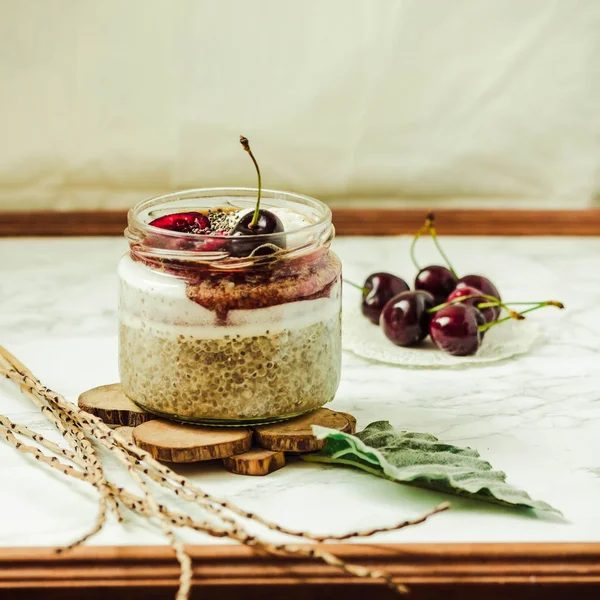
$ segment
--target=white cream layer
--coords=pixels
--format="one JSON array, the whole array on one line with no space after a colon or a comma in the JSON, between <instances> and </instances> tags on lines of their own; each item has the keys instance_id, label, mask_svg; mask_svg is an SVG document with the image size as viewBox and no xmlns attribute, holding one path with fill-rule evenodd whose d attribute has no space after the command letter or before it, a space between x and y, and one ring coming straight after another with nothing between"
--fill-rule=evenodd
<instances>
[{"instance_id":1,"label":"white cream layer","mask_svg":"<svg viewBox=\"0 0 600 600\"><path fill-rule=\"evenodd\" d=\"M215 313L187 299L185 282L172 275L156 272L126 255L120 261L118 271L121 279L120 322L129 327L148 329L158 335L166 337L191 336L203 339L216 339L231 336L251 337L289 330L303 329L316 323L339 318L341 285L337 284L333 287L329 298L293 302L269 307L247 310L233 310L229 312L227 324L218 324Z\"/></svg>"},{"instance_id":2,"label":"white cream layer","mask_svg":"<svg viewBox=\"0 0 600 600\"><path fill-rule=\"evenodd\" d=\"M269 207L269 211L275 214L282 222L284 226L284 232L292 233L302 228L312 224L310 220L305 216L297 212L288 209L277 207ZM244 209L239 212L240 218L247 213L252 213L255 209Z\"/></svg>"}]
</instances>

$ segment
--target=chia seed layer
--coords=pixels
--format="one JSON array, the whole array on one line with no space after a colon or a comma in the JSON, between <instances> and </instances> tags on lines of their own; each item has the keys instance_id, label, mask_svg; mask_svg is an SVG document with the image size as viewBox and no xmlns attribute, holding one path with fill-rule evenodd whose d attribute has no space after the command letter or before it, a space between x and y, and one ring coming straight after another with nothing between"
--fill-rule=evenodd
<instances>
[{"instance_id":1,"label":"chia seed layer","mask_svg":"<svg viewBox=\"0 0 600 600\"><path fill-rule=\"evenodd\" d=\"M243 420L261 422L295 415L315 409L332 400L339 382L341 363L341 324L338 316L327 321L322 321L301 329L285 329L277 333L248 337L235 336L218 339L200 339L193 336L159 334L150 327L134 328L121 324L120 332L121 381L126 394L147 410L187 420L222 422Z\"/></svg>"}]
</instances>

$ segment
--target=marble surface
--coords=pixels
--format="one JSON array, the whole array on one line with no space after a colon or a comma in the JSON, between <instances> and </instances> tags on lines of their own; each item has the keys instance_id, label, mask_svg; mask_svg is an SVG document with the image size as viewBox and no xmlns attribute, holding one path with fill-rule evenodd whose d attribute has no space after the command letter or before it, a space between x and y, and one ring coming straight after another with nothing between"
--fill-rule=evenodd
<instances>
[{"instance_id":1,"label":"marble surface","mask_svg":"<svg viewBox=\"0 0 600 600\"><path fill-rule=\"evenodd\" d=\"M348 353L344 354L342 382L332 408L355 413L361 427L375 420L387 419L400 428L431 433L449 442L474 447L497 468L507 472L509 481L564 511L567 522L394 484L351 469L298 462L263 479L226 474L213 464L180 468L206 489L287 526L325 533L390 523L419 514L444 499L451 499L453 509L421 526L376 537L377 542L548 541L600 541L600 343L600 240L564 238L447 238L444 245L461 272L483 272L495 281L507 300L560 298L567 306L567 311L545 310L530 315L542 325L545 337L529 354L487 366L448 370L406 369L367 361ZM127 245L118 238L48 239L0 239L0 340L47 385L75 401L80 391L117 380L117 262ZM83 532L93 523L98 500L93 489L44 469L0 441L0 507L0 546L65 544ZM409 238L348 238L335 241L347 278L358 281L374 270L391 270L410 278L415 275L408 259ZM0 413L56 437L35 407L5 380L0 383ZM163 544L162 534L133 517L122 526L112 522L91 544ZM187 542L208 543L209 537L188 532L181 535ZM424 263L436 256L425 240L419 251ZM347 288L345 302L357 302L356 291ZM122 478L122 474L111 465L111 477Z\"/></svg>"}]
</instances>

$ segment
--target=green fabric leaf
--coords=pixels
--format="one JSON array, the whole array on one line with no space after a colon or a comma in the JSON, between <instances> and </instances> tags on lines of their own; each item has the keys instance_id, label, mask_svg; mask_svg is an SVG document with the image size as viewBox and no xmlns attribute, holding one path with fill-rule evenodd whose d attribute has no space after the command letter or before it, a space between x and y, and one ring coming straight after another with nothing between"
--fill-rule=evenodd
<instances>
[{"instance_id":1,"label":"green fabric leaf","mask_svg":"<svg viewBox=\"0 0 600 600\"><path fill-rule=\"evenodd\" d=\"M544 502L532 500L528 494L507 484L505 473L494 470L488 462L482 459L476 450L458 447L439 441L434 435L395 430L388 421L377 421L369 425L362 431L354 435L318 426L312 427L317 437L327 441L325 448L317 453L302 455L303 460L353 466L387 479L484 501L525 508L529 508L561 514L558 510Z\"/></svg>"}]
</instances>

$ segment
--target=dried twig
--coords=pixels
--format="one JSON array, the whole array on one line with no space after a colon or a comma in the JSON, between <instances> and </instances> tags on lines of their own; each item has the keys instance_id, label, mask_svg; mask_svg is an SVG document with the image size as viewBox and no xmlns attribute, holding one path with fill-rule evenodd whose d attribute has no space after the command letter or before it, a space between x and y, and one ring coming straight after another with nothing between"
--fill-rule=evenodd
<instances>
[{"instance_id":1,"label":"dried twig","mask_svg":"<svg viewBox=\"0 0 600 600\"><path fill-rule=\"evenodd\" d=\"M248 534L241 528L231 529L219 528L204 521L193 520L190 516L172 511L165 506L160 504L153 505L148 501L148 497L141 498L113 485L113 493L118 494L125 506L145 517L153 518L158 513L173 526L190 528L215 537L228 537L250 546L255 546L271 554L279 555L284 554L301 555L311 558L318 558L330 565L340 569L354 576L380 579L384 579L390 588L402 592L407 592L407 588L403 584L395 583L387 573L380 571L373 571L361 566L346 563L331 553L318 548L307 548L295 545L283 544L274 545L260 540ZM40 449L19 442L10 430L0 426L0 435L20 451L31 455L37 460L63 473L94 485L93 479L87 474L44 454ZM183 578L186 587L180 586L180 594L187 594L191 580L191 573ZM45 447L51 447L43 437L40 441Z\"/></svg>"},{"instance_id":2,"label":"dried twig","mask_svg":"<svg viewBox=\"0 0 600 600\"><path fill-rule=\"evenodd\" d=\"M381 527L339 535L318 535L288 529L205 492L128 441L96 417L83 411L69 402L62 396L42 385L29 370L0 345L0 372L19 386L70 444L70 449L48 440L41 435L0 415L0 436L18 450L32 456L36 460L65 474L93 485L100 493L99 513L93 528L67 548L71 548L87 540L103 527L108 507L112 506L120 519L118 504L143 516L158 521L175 552L181 567L180 583L177 600L188 598L192 576L191 560L173 532L173 527L187 527L215 537L226 537L273 554L299 555L319 559L354 576L384 580L390 588L400 592L406 592L405 586L394 582L389 574L356 565L351 565L319 547L307 547L290 544L272 544L248 533L244 527L243 520L253 521L268 529L300 538L317 541L349 539L353 537L366 537L381 532L395 530L421 523L431 516L448 509L449 505L445 502L417 519L404 521L389 527ZM144 495L140 497L108 481L93 443L109 451L129 473ZM172 491L178 497L201 507L212 520L195 520L187 515L173 511L155 500L148 483L144 478ZM21 442L15 435L26 437L54 454L49 456L38 447ZM68 460L71 464L60 461L59 456Z\"/></svg>"}]
</instances>

